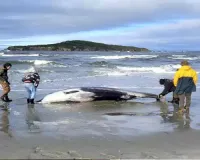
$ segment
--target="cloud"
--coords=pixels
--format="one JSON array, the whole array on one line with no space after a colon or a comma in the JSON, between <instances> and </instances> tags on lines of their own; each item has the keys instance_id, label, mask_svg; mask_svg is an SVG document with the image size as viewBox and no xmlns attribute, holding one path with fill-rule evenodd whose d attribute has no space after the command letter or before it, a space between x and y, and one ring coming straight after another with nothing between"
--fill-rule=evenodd
<instances>
[{"instance_id":1,"label":"cloud","mask_svg":"<svg viewBox=\"0 0 200 160\"><path fill-rule=\"evenodd\" d=\"M165 49L167 48L172 50L175 49L189 49L194 50L198 49L199 45L198 43L200 39L200 19L193 19L189 20L180 20L175 22L161 23L159 24L157 23L141 27L141 28L131 26L127 27L111 29L112 30L97 31L93 31L77 33L49 36L39 36L41 37L36 36L31 38L32 39L27 38L15 39L4 41L8 44L10 43L19 44L23 45L27 43L30 44L40 44L53 43L61 41L77 39L88 40L105 43L112 44L128 45L142 47L146 47L150 49Z\"/></svg>"},{"instance_id":2,"label":"cloud","mask_svg":"<svg viewBox=\"0 0 200 160\"><path fill-rule=\"evenodd\" d=\"M200 49L198 44L200 39L200 19L193 19L189 20L182 20L176 21L176 23L171 22L158 24L158 23L150 25L140 28L128 28L123 30L123 32L116 32L104 34L106 36L94 36L88 37L88 40L92 38L95 42L96 41L114 44L133 45L141 47L146 47L152 49L162 49L166 48L177 49L192 49L190 50Z\"/></svg>"},{"instance_id":3,"label":"cloud","mask_svg":"<svg viewBox=\"0 0 200 160\"><path fill-rule=\"evenodd\" d=\"M96 35L95 39L104 40L104 42L109 42L115 40L117 44L127 42L127 44L146 45L144 41L148 42L152 41L156 45L153 41L160 41L162 38L166 40L167 36L172 36L171 40L181 36L185 30L189 31L187 37L197 36L188 24L192 25L196 29L196 23L200 17L200 2L197 0L140 0L141 1L133 0L73 0L19 0L15 1L11 0L2 0L0 3L0 40L3 41L11 42L22 41L27 38L30 42L30 38L44 43L51 41L47 38L43 38L43 42L38 37L50 37L54 38L53 42L56 40L60 40L65 37L77 36L72 39L77 39L81 37L89 40L86 35L87 33ZM115 36L110 35L119 29L119 33ZM119 41L111 37L118 37ZM118 28L125 28L125 31L120 29ZM166 28L162 28L163 25Z\"/></svg>"}]
</instances>

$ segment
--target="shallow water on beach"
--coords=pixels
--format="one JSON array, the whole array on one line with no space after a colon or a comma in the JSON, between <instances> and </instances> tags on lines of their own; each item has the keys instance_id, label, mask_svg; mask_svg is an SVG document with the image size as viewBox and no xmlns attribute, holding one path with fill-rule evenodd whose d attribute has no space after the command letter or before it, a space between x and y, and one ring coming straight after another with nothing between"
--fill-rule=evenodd
<instances>
[{"instance_id":1,"label":"shallow water on beach","mask_svg":"<svg viewBox=\"0 0 200 160\"><path fill-rule=\"evenodd\" d=\"M132 137L136 136L147 135L160 132L174 132L180 130L195 129L200 130L200 124L199 93L199 85L197 88L197 92L193 94L190 114L180 118L175 111L177 106L164 102L157 102L153 100L138 99L127 102L113 102L109 101L80 103L41 105L43 104L35 104L35 106L27 106L26 101L26 94L21 79L24 73L34 65L40 73L41 79L37 94L37 100L41 99L44 95L56 91L70 88L91 86L120 88L126 90L153 93L157 94L162 91L162 87L158 82L159 78L172 78L182 59L186 59L190 61L193 68L200 72L200 67L199 63L200 59L199 53L195 52L191 53L184 52L184 53L160 53L155 52L147 53L134 53L128 52L124 53L116 52L37 52L9 52L0 54L0 60L2 64L7 61L11 62L13 66L9 73L12 91L10 95L14 101L8 105L9 111L0 110L1 122L0 127L2 131L10 136L18 138L39 136L47 136L56 139L68 140L71 137L82 137L86 136L97 137L124 137L128 136ZM171 100L171 94L166 96L166 101Z\"/></svg>"}]
</instances>

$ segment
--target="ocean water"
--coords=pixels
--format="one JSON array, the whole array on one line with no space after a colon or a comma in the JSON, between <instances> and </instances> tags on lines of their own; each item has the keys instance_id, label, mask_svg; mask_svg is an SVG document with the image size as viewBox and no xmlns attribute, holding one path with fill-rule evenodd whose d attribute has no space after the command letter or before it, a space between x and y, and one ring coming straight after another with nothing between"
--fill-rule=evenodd
<instances>
[{"instance_id":1,"label":"ocean water","mask_svg":"<svg viewBox=\"0 0 200 160\"><path fill-rule=\"evenodd\" d=\"M193 68L200 72L200 52L156 52L142 53L120 52L51 52L36 51L32 52L0 52L0 63L11 62L13 66L9 72L9 76L12 92L9 94L14 101L8 105L9 111L0 111L2 119L1 124L1 130L14 136L19 137L41 135L57 138L67 139L71 136L83 136L87 135L104 137L115 136L133 136L149 134L159 132L172 132L179 130L191 128L196 130L200 129L200 112L198 99L200 99L199 92L199 81L197 87L197 91L192 96L192 103L189 117L178 117L174 111L176 107L166 102L172 98L172 94L168 94L162 102L157 102L154 100L142 99L138 99L127 102L93 102L70 104L36 104L32 107L26 105L26 93L21 80L25 72L31 70L33 66L37 69L41 77L41 82L38 88L36 101L40 99L45 95L57 91L71 88L82 87L108 87L119 88L134 91L145 92L158 94L164 89L159 84L159 78L173 78L175 72L180 66L181 60L188 60ZM117 113L115 112L126 113L125 115L107 115L107 113Z\"/></svg>"}]
</instances>

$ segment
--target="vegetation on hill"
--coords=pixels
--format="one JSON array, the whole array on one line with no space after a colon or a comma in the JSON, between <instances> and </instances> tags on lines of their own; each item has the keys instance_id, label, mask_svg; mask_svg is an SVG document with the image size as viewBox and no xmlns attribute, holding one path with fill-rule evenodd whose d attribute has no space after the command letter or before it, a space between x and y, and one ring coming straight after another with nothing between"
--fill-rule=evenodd
<instances>
[{"instance_id":1,"label":"vegetation on hill","mask_svg":"<svg viewBox=\"0 0 200 160\"><path fill-rule=\"evenodd\" d=\"M102 43L98 43L89 41L75 40L72 41L67 41L59 43L43 45L36 45L18 46L11 46L7 48L8 50L15 51L40 51L38 50L47 51L131 51L136 52L145 51L149 51L148 49L144 48L140 48L132 46L111 45L110 45Z\"/></svg>"}]
</instances>

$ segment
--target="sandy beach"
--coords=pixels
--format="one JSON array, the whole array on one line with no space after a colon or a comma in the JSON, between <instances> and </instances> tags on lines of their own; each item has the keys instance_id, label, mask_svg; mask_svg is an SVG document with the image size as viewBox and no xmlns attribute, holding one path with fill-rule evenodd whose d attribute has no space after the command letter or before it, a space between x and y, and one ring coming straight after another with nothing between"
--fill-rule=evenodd
<instances>
[{"instance_id":1,"label":"sandy beach","mask_svg":"<svg viewBox=\"0 0 200 160\"><path fill-rule=\"evenodd\" d=\"M199 132L191 129L187 129L184 131L179 131L171 133L164 133L154 134L146 136L133 137L119 137L115 136L105 137L94 137L88 136L72 138L72 137L67 140L61 140L53 139L49 137L38 136L34 137L16 139L13 137L11 138L7 135L1 133L0 138L1 139L0 150L1 159L28 159L44 159L79 158L104 158L108 159L112 158L116 159L139 158L176 158L180 159L191 158L200 158L199 147L200 142L199 137Z\"/></svg>"},{"instance_id":2,"label":"sandy beach","mask_svg":"<svg viewBox=\"0 0 200 160\"><path fill-rule=\"evenodd\" d=\"M12 108L8 111L1 110L1 125L0 140L1 138L0 151L1 159L28 159L54 159L77 158L109 159L150 158L176 158L180 159L191 158L199 158L200 156L199 150L200 142L200 131L192 127L193 108L191 110L190 119L187 117L178 117L170 111L170 106L167 108L162 108L162 102L154 102L149 104L137 103L126 103L106 102L75 104L70 104L72 108L63 110L61 114L58 110L53 110L50 108L45 107L40 104L35 104L35 107L24 104L25 99L22 99L18 102L10 103L9 107ZM134 121L126 122L132 119L134 120L138 117L143 119L148 118L156 120L159 116L162 124L166 124L166 128L156 128L159 126L148 124L150 128L143 131L138 130L137 124L131 125ZM68 121L55 121L56 118L61 119L63 113L68 117ZM73 116L77 116L78 113L79 117L82 120L75 123L73 120ZM105 115L105 113L116 113L117 109L122 115ZM142 107L148 107L150 112L142 111ZM134 111L136 112L131 111L127 104L134 106ZM111 109L100 108L100 105L107 106ZM90 117L87 113L91 113L94 114ZM150 108L157 105L156 109ZM121 109L120 104L125 107ZM84 114L88 118L84 119ZM90 120L95 117L95 121ZM21 120L16 119L24 119L24 122ZM126 112L126 116L122 114ZM48 121L50 119L55 122ZM174 126L172 130L171 125ZM63 106L59 105L58 108ZM105 122L106 117L108 118ZM140 112L137 111L138 108ZM141 125L140 127L145 127Z\"/></svg>"}]
</instances>

